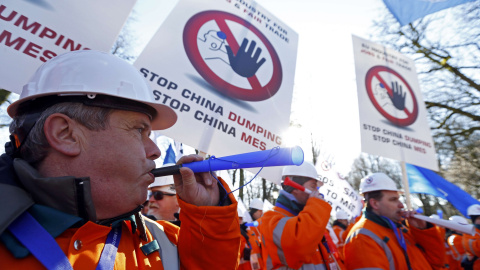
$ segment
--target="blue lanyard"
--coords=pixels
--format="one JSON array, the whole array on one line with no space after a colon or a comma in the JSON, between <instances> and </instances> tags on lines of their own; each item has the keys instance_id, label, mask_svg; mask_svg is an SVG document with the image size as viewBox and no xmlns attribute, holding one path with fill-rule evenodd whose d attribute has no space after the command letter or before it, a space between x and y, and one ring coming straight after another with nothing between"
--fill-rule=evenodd
<instances>
[{"instance_id":1,"label":"blue lanyard","mask_svg":"<svg viewBox=\"0 0 480 270\"><path fill-rule=\"evenodd\" d=\"M52 236L27 212L25 212L9 225L8 229L44 266L48 269L58 269L73 270L73 269L68 259L58 245Z\"/></svg>"},{"instance_id":2,"label":"blue lanyard","mask_svg":"<svg viewBox=\"0 0 480 270\"><path fill-rule=\"evenodd\" d=\"M395 225L393 221L388 218L383 216L383 218L387 219L389 222L394 232L397 239L397 240L402 248L405 252L406 255L407 249L406 244L402 231Z\"/></svg>"},{"instance_id":3,"label":"blue lanyard","mask_svg":"<svg viewBox=\"0 0 480 270\"><path fill-rule=\"evenodd\" d=\"M68 259L56 242L54 238L27 212L23 212L16 220L12 222L8 228L11 233L48 269L73 270L73 269ZM101 270L109 270L113 269L116 255L121 236L121 222L118 225L113 227L107 237L107 239L98 264L96 269Z\"/></svg>"},{"instance_id":4,"label":"blue lanyard","mask_svg":"<svg viewBox=\"0 0 480 270\"><path fill-rule=\"evenodd\" d=\"M398 227L393 223L393 221L388 218L384 216L381 217L385 218L389 222L394 232L398 242L404 251L404 254L408 268L410 270L412 269L410 263L408 256L406 244L403 234L400 228L396 228Z\"/></svg>"},{"instance_id":5,"label":"blue lanyard","mask_svg":"<svg viewBox=\"0 0 480 270\"><path fill-rule=\"evenodd\" d=\"M121 222L118 225L112 228L107 237L107 239L98 264L95 270L109 270L114 268L115 259L117 252L121 236Z\"/></svg>"}]
</instances>

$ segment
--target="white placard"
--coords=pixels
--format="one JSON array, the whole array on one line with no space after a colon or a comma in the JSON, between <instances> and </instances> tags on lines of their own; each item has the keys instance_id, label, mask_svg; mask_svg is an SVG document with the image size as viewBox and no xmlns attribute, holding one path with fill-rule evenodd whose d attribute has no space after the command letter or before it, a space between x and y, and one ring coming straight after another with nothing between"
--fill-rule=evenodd
<instances>
[{"instance_id":1,"label":"white placard","mask_svg":"<svg viewBox=\"0 0 480 270\"><path fill-rule=\"evenodd\" d=\"M414 61L398 52L367 40L353 36L353 44L355 61L360 121L362 151L372 154L394 159L437 171L438 167L435 149L427 119L427 113L418 81Z\"/></svg>"},{"instance_id":2,"label":"white placard","mask_svg":"<svg viewBox=\"0 0 480 270\"><path fill-rule=\"evenodd\" d=\"M209 154L219 157L262 150L268 150L278 146L283 146L282 135L289 126L290 113L297 48L298 35L281 21L255 2L245 1L215 1L181 0L161 26L134 64L149 81L154 90L152 94L158 102L172 107L178 115L178 121L173 127L161 133L165 135ZM282 175L280 166L262 169L261 175L271 181L278 181ZM233 51L234 60L229 57L228 46ZM249 171L258 172L257 167ZM241 51L250 57L243 57ZM244 41L246 46L241 48Z\"/></svg>"},{"instance_id":3,"label":"white placard","mask_svg":"<svg viewBox=\"0 0 480 270\"><path fill-rule=\"evenodd\" d=\"M342 210L346 212L350 218L360 216L363 205L362 201L363 199L343 177L326 161L322 161L317 169L319 173L320 181L323 182L323 186L319 190L324 196L324 198L332 207L331 215L335 218L336 211Z\"/></svg>"},{"instance_id":4,"label":"white placard","mask_svg":"<svg viewBox=\"0 0 480 270\"><path fill-rule=\"evenodd\" d=\"M113 0L93 0L71 1L45 0L32 1L22 0L5 0L0 2L0 58L2 62L0 66L0 88L20 94L23 86L41 64L57 55L70 51L84 49L94 49L109 52L117 37L136 0L117 1Z\"/></svg>"}]
</instances>

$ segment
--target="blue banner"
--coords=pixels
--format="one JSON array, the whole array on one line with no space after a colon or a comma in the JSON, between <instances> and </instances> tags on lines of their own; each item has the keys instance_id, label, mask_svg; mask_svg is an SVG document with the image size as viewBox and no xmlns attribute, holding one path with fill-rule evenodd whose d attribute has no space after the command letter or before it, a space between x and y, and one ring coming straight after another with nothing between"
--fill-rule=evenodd
<instances>
[{"instance_id":1,"label":"blue banner","mask_svg":"<svg viewBox=\"0 0 480 270\"><path fill-rule=\"evenodd\" d=\"M428 194L448 200L449 202L465 216L467 217L467 208L471 205L476 204L480 204L480 202L454 184L446 180L432 171L424 168L409 164L406 164L407 173L409 184L410 193L421 193Z\"/></svg>"},{"instance_id":2,"label":"blue banner","mask_svg":"<svg viewBox=\"0 0 480 270\"><path fill-rule=\"evenodd\" d=\"M169 146L167 150L164 158L163 165L168 164L175 164L176 162L176 156L171 144L169 144Z\"/></svg>"},{"instance_id":3,"label":"blue banner","mask_svg":"<svg viewBox=\"0 0 480 270\"><path fill-rule=\"evenodd\" d=\"M476 0L410 0L383 0L383 1L389 10L399 22L401 26L403 26L425 16L447 8L453 7L465 3L474 1Z\"/></svg>"}]
</instances>

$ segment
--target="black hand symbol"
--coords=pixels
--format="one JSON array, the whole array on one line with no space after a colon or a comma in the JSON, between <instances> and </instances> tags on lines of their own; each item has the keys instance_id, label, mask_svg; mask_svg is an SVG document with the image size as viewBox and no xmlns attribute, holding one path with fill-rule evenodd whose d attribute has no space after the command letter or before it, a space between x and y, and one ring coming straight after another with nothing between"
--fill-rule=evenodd
<instances>
[{"instance_id":1,"label":"black hand symbol","mask_svg":"<svg viewBox=\"0 0 480 270\"><path fill-rule=\"evenodd\" d=\"M390 98L393 104L398 110L402 110L402 112L405 108L405 99L406 93L403 93L402 88L402 86L400 86L399 87L398 82L392 82L392 95L389 95Z\"/></svg>"},{"instance_id":2,"label":"black hand symbol","mask_svg":"<svg viewBox=\"0 0 480 270\"><path fill-rule=\"evenodd\" d=\"M255 41L252 40L247 52L246 48L248 43L248 39L244 39L236 55L234 55L230 47L231 46L226 45L228 55L230 64L233 70L240 76L248 78L254 76L260 67L266 61L263 57L257 64L257 60L258 60L262 51L262 48L257 48L252 58L252 55L256 45Z\"/></svg>"}]
</instances>

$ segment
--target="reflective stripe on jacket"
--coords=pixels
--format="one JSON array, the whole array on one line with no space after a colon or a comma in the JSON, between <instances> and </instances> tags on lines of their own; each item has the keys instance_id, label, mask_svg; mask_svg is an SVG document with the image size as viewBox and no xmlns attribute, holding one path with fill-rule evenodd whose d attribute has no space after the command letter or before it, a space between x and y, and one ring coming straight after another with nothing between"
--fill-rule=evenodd
<instances>
[{"instance_id":1,"label":"reflective stripe on jacket","mask_svg":"<svg viewBox=\"0 0 480 270\"><path fill-rule=\"evenodd\" d=\"M465 249L463 246L462 240L462 236L461 235L453 234L452 235L448 237L448 243L452 250L452 254L455 259L456 260L461 262L463 258L466 254Z\"/></svg>"},{"instance_id":2,"label":"reflective stripe on jacket","mask_svg":"<svg viewBox=\"0 0 480 270\"><path fill-rule=\"evenodd\" d=\"M333 258L328 253L321 241L326 230L326 226L329 220L330 214L332 207L325 201L315 198L309 198L303 210L296 217L288 211L277 206L275 206L273 211L265 212L258 227L263 238L264 247L262 251L266 269L327 269L324 263L324 259L327 264L334 263Z\"/></svg>"},{"instance_id":3,"label":"reflective stripe on jacket","mask_svg":"<svg viewBox=\"0 0 480 270\"><path fill-rule=\"evenodd\" d=\"M385 227L363 217L353 227L348 235L344 248L345 256L345 264L347 269L408 269L407 262L403 250L398 242L392 229ZM413 270L420 269L424 270L433 269L442 269L445 256L445 248L444 243L435 227L423 230L412 228L403 234L406 242L408 257Z\"/></svg>"}]
</instances>

